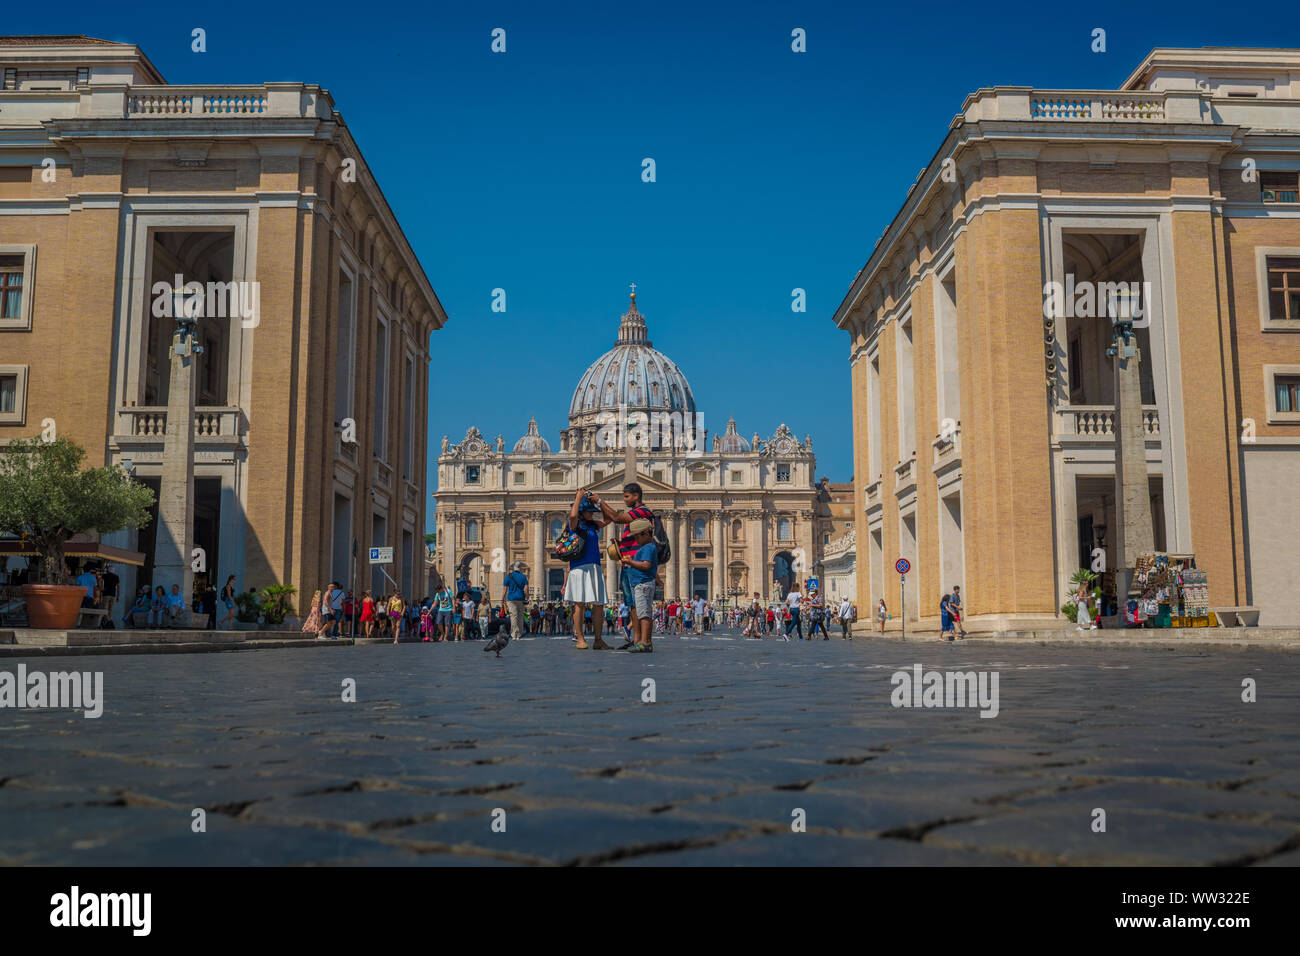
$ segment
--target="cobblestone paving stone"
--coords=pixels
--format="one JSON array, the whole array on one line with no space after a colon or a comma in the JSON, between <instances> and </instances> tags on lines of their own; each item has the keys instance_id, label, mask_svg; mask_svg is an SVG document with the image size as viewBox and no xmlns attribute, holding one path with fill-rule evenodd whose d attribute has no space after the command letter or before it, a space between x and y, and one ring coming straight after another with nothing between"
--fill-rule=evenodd
<instances>
[{"instance_id":1,"label":"cobblestone paving stone","mask_svg":"<svg viewBox=\"0 0 1300 956\"><path fill-rule=\"evenodd\" d=\"M881 641L752 642L725 631L700 639L658 638L653 657L575 651L565 638L512 642L501 661L483 654L479 644L335 647L327 653L274 649L234 654L27 659L30 669L104 671L104 714L96 720L65 710L0 710L0 864L368 865L555 864L682 865L906 865L1233 864L1298 865L1300 849L1300 657L1270 651L915 644ZM977 710L893 708L890 676L917 663L937 671L998 671L1001 712L992 720ZM1245 676L1258 681L1258 703L1240 701ZM191 810L207 810L207 832L191 832ZM356 679L357 703L341 701L343 679ZM654 678L657 703L641 702L645 677ZM1091 830L1096 807L1106 810L1106 833ZM505 811L505 833L491 828L496 809ZM806 818L806 833L791 830L797 810Z\"/></svg>"}]
</instances>

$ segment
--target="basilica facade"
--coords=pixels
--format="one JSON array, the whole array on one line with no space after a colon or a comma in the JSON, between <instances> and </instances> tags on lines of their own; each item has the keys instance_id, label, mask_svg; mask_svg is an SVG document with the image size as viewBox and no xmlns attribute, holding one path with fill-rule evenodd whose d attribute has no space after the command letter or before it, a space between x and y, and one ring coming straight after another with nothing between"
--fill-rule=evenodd
<instances>
[{"instance_id":1,"label":"basilica facade","mask_svg":"<svg viewBox=\"0 0 1300 956\"><path fill-rule=\"evenodd\" d=\"M616 344L583 372L572 396L568 422L554 451L533 419L508 451L502 435L489 442L472 426L458 444L443 438L437 473L437 568L444 580L486 588L494 601L499 597L504 576L513 561L523 562L535 599L556 599L562 594L567 562L553 558L552 552L578 488L589 488L621 508L630 443L635 474L647 505L663 520L673 555L662 571L665 596L730 601L757 591L766 598L783 596L791 583L816 577L831 521L819 512L812 438L800 441L783 423L766 439L742 437L731 418L722 434L709 435L685 375L669 357L654 349L633 291L630 307L620 321ZM605 559L605 574L611 595L617 595L618 565Z\"/></svg>"}]
</instances>

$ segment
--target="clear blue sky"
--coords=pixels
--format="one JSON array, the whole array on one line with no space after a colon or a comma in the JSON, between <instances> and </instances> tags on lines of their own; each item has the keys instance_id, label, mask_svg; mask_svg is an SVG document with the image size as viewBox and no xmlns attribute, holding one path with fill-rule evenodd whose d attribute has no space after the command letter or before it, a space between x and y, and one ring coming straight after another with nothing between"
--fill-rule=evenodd
<instances>
[{"instance_id":1,"label":"clear blue sky","mask_svg":"<svg viewBox=\"0 0 1300 956\"><path fill-rule=\"evenodd\" d=\"M848 4L827 2L368 4L322 0L309 5L233 2L189 8L164 3L96 4L75 0L72 6L9 5L5 33L77 33L138 43L172 83L302 80L329 88L448 312L450 323L432 337L430 448L435 456L442 434L458 440L470 424L513 445L533 414L554 446L579 375L612 342L633 281L653 339L686 373L711 433L734 414L742 434L770 435L780 422L815 437L819 473L844 482L852 473L847 339L830 317L970 90L999 84L1062 88L1115 88L1153 46L1300 46L1300 17L1205 2ZM206 28L208 52L190 52L191 28ZM507 30L507 53L490 53L490 31ZM1107 29L1107 53L1090 52L1093 28ZM807 290L807 313L790 312L793 288ZM641 182L642 158L655 158L658 182ZM491 291L506 289L507 313L491 312ZM791 52L791 30L807 32L807 53Z\"/></svg>"}]
</instances>

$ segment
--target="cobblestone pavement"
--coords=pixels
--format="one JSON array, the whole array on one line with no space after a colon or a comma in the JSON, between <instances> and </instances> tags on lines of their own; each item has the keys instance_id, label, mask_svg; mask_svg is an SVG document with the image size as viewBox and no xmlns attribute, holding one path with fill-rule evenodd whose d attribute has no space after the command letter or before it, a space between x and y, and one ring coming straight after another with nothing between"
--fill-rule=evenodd
<instances>
[{"instance_id":1,"label":"cobblestone pavement","mask_svg":"<svg viewBox=\"0 0 1300 956\"><path fill-rule=\"evenodd\" d=\"M105 705L99 720L65 710L0 709L0 862L47 864L930 864L1297 864L1300 860L1300 661L1278 653L900 644L896 641L752 642L725 631L698 640L658 637L654 656L574 650L565 638L514 641L498 661L475 644L338 646L225 654L32 659L30 668L103 670ZM927 670L997 671L1000 713L986 720L977 709L894 708L891 675L919 663ZM1258 684L1258 703L1242 702L1242 680ZM192 832L193 809L206 809L206 833ZM344 679L356 681L356 703L341 700ZM643 703L643 679L653 678L656 703ZM1106 832L1093 832L1094 810L1105 810Z\"/></svg>"}]
</instances>

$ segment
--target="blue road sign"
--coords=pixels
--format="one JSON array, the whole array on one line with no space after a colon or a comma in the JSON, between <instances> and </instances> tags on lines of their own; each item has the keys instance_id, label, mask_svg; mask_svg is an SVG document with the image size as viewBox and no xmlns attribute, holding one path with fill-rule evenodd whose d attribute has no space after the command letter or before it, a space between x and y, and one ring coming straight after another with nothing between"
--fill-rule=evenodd
<instances>
[{"instance_id":1,"label":"blue road sign","mask_svg":"<svg viewBox=\"0 0 1300 956\"><path fill-rule=\"evenodd\" d=\"M907 574L910 570L911 564L907 559L899 558L895 566L897 572L901 575Z\"/></svg>"}]
</instances>

